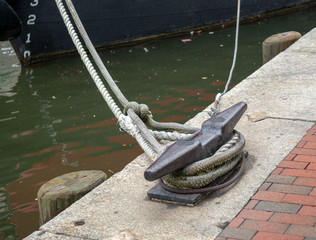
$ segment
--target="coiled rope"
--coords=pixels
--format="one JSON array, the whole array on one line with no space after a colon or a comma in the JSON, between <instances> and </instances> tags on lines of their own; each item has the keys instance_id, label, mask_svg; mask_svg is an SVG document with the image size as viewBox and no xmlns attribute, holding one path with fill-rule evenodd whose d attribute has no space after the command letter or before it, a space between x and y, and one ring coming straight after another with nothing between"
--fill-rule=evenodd
<instances>
[{"instance_id":1,"label":"coiled rope","mask_svg":"<svg viewBox=\"0 0 316 240\"><path fill-rule=\"evenodd\" d=\"M209 157L191 164L187 166L180 170L171 173L162 177L163 182L170 187L181 189L195 189L204 187L208 185L219 177L225 174L234 168L241 159L242 157L242 151L245 144L245 140L242 134L236 131L234 133L229 141L219 148L213 155Z\"/></svg>"}]
</instances>

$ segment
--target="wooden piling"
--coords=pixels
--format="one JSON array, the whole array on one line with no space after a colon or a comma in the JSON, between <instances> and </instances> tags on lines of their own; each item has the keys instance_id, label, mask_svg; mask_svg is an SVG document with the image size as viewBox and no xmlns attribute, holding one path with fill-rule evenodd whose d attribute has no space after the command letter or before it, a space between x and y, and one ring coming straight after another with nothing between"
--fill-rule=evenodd
<instances>
[{"instance_id":1,"label":"wooden piling","mask_svg":"<svg viewBox=\"0 0 316 240\"><path fill-rule=\"evenodd\" d=\"M104 172L95 170L91 170L87 171L81 171L69 173L55 178L42 185L37 193L39 209L40 219L40 225L42 225L51 219L86 194L106 180L106 175Z\"/></svg>"},{"instance_id":2,"label":"wooden piling","mask_svg":"<svg viewBox=\"0 0 316 240\"><path fill-rule=\"evenodd\" d=\"M293 31L288 31L290 32L279 33L271 36L266 39L265 40L262 45L262 49L263 63L264 64L280 53L286 49L301 37L301 34L297 32Z\"/></svg>"}]
</instances>

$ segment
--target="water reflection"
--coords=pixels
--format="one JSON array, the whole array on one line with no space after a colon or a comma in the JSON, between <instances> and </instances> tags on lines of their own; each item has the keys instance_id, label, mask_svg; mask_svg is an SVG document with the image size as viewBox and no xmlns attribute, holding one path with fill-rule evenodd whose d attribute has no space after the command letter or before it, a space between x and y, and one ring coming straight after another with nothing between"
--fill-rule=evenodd
<instances>
[{"instance_id":1,"label":"water reflection","mask_svg":"<svg viewBox=\"0 0 316 240\"><path fill-rule=\"evenodd\" d=\"M7 60L5 64L0 64L0 96L4 96L8 97L13 96L17 93L12 91L12 90L16 85L18 81L18 77L20 73L21 68L15 55L13 48L6 42L0 42L0 53L1 55L6 57L6 61Z\"/></svg>"}]
</instances>

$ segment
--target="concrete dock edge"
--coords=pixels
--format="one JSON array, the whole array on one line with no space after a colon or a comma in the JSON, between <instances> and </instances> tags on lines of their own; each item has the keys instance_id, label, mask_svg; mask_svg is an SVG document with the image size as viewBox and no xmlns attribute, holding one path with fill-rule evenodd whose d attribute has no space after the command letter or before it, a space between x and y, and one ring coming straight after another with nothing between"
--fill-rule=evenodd
<instances>
[{"instance_id":1,"label":"concrete dock edge","mask_svg":"<svg viewBox=\"0 0 316 240\"><path fill-rule=\"evenodd\" d=\"M298 143L306 133L316 122L316 28L314 28L285 51L281 53L248 77L222 97L221 104L221 111L242 100L248 104L248 109L238 124L236 129L244 135L246 140L245 149L249 154L244 175L237 183L230 187L211 194L195 207L191 207L150 201L147 196L147 191L157 183L146 181L143 176L144 171L152 161L144 154L140 155L120 172L114 175L53 219L44 225L37 231L25 238L26 240L37 239L64 239L68 240L89 239L157 239L211 240L216 238L233 218L237 215L270 174ZM189 125L200 127L202 123L209 117L208 113L210 106L188 122ZM83 224L77 225L78 220Z\"/></svg>"}]
</instances>

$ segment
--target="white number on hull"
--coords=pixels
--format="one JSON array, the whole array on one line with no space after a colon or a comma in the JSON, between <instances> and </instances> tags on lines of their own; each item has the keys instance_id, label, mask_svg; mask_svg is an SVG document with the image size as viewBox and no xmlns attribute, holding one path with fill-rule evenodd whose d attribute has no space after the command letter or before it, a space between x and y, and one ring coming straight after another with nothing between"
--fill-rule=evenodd
<instances>
[{"instance_id":1,"label":"white number on hull","mask_svg":"<svg viewBox=\"0 0 316 240\"><path fill-rule=\"evenodd\" d=\"M30 51L29 50L25 50L27 51L24 51L24 58L30 57L31 55Z\"/></svg>"},{"instance_id":2,"label":"white number on hull","mask_svg":"<svg viewBox=\"0 0 316 240\"><path fill-rule=\"evenodd\" d=\"M36 16L35 14L30 14L28 17L27 25L34 25L35 24Z\"/></svg>"},{"instance_id":3,"label":"white number on hull","mask_svg":"<svg viewBox=\"0 0 316 240\"><path fill-rule=\"evenodd\" d=\"M31 41L31 33L28 33L27 35L27 39L25 43L30 43Z\"/></svg>"},{"instance_id":4,"label":"white number on hull","mask_svg":"<svg viewBox=\"0 0 316 240\"><path fill-rule=\"evenodd\" d=\"M38 5L39 1L40 0L34 0L30 2L30 6L34 7Z\"/></svg>"}]
</instances>

